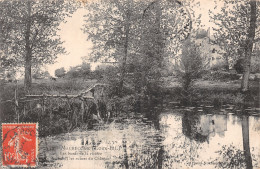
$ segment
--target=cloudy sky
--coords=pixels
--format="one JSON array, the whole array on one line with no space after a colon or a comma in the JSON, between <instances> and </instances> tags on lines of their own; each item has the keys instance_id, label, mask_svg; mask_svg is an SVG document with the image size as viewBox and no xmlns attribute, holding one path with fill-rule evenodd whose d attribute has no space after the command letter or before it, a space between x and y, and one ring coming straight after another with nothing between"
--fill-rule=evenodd
<instances>
[{"instance_id":1,"label":"cloudy sky","mask_svg":"<svg viewBox=\"0 0 260 169\"><path fill-rule=\"evenodd\" d=\"M91 47L91 42L87 40L87 36L83 32L81 29L83 24L84 24L84 17L83 17L86 11L84 9L80 9L74 13L72 17L68 18L67 17L67 22L62 24L60 27L61 29L59 33L61 36L61 38L64 42L64 46L66 50L69 53L66 55L59 55L57 59L55 64L51 65L48 65L47 68L51 75L54 75L54 71L58 68L63 67L65 67L65 69L69 69L71 66L75 66L81 64L82 60L81 61L81 57L89 55ZM195 0L200 2L200 7L196 10L196 14L202 14L201 21L202 19L202 24L207 28L211 26L209 22L208 10L214 8L214 0Z\"/></svg>"}]
</instances>

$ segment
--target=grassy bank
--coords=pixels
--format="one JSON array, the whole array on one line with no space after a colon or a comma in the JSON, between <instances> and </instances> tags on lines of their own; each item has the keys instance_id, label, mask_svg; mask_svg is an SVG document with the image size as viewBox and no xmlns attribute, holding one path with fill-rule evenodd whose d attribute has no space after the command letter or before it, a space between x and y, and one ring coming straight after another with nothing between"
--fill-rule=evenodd
<instances>
[{"instance_id":1,"label":"grassy bank","mask_svg":"<svg viewBox=\"0 0 260 169\"><path fill-rule=\"evenodd\" d=\"M205 104L213 105L217 107L225 104L233 104L239 106L243 105L250 107L260 107L260 102L259 104L260 96L260 90L259 81L250 81L250 90L248 93L244 94L241 93L240 88L241 81L239 80L225 82L215 81L201 80L197 80L192 87L190 91L191 98L194 102L194 104ZM176 78L175 80L170 80L170 83L165 83L164 87L165 91L164 92L167 97L167 102L172 101L178 102L183 98L182 93L182 89Z\"/></svg>"}]
</instances>

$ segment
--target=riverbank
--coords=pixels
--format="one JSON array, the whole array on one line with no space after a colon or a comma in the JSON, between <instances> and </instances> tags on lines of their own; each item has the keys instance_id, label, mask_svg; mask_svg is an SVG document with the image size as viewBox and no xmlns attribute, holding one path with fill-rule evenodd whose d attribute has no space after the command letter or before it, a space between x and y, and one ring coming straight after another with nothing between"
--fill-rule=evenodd
<instances>
[{"instance_id":1,"label":"riverbank","mask_svg":"<svg viewBox=\"0 0 260 169\"><path fill-rule=\"evenodd\" d=\"M213 105L216 107L226 104L233 104L237 106L255 107L258 108L260 107L259 98L260 100L260 90L259 81L249 81L250 88L249 92L245 94L241 94L240 88L241 80L237 80L224 82L219 81L197 80L192 87L190 91L192 96L193 102L198 105L201 104L206 104ZM166 102L180 102L183 97L181 92L182 92L181 86L176 79L173 79L169 82L164 83L164 93L166 96Z\"/></svg>"},{"instance_id":2,"label":"riverbank","mask_svg":"<svg viewBox=\"0 0 260 169\"><path fill-rule=\"evenodd\" d=\"M253 109L252 113L260 113L259 108L259 81L250 81L250 92L247 94L241 94L240 90L240 81L219 82L213 81L197 81L190 92L188 98L184 98L182 90L176 79L175 80L169 79L167 80L162 87L162 91L155 97L155 101L151 102L148 104L136 104L136 99L131 99L132 95L128 97L128 95L121 99L119 98L112 99L107 106L108 111L116 116L123 116L123 112L128 113L138 111L138 106L146 105L149 109L153 106L163 109L168 108L175 109L183 106L187 107L191 106L196 107L205 107L209 106L214 109L219 110L227 106L232 107L235 113L240 113L235 110ZM2 90L0 94L0 123L10 123L19 121L20 122L38 122L40 125L40 136L53 135L74 130L76 128L91 128L92 120L97 120L93 114L97 110L90 110L91 103L86 103L85 107L82 111L82 102L79 100L59 99L46 99L43 104L43 100L35 100L27 102L20 102L19 99L24 97L25 93L23 89L22 82L18 82L17 85L13 83L2 84L1 87ZM84 81L81 79L57 79L56 81L44 80L34 82L30 94L51 94L56 95L63 94L78 94L99 81L95 80ZM15 106L15 89L18 89L17 95L18 101L18 106ZM84 120L84 114L92 114ZM144 112L149 114L150 110L142 109ZM115 109L111 108L111 104L115 106ZM156 104L160 104L160 106L154 105ZM193 104L187 104L189 102Z\"/></svg>"},{"instance_id":3,"label":"riverbank","mask_svg":"<svg viewBox=\"0 0 260 169\"><path fill-rule=\"evenodd\" d=\"M260 106L259 99L260 101L260 85L259 81L250 81L250 91L246 94L242 94L240 90L240 86L241 80L227 81L212 81L199 79L195 82L190 91L189 95L191 102L198 104L208 104L213 105L217 107L224 104L244 105L250 107L254 107L259 108ZM60 94L78 94L86 89L90 86L98 82L97 80L67 79L60 78L55 81L47 79L43 79L34 81L30 94L51 94L55 95ZM163 79L162 92L163 98L165 103L172 102L178 102L181 104L186 104L182 102L183 94L181 86L179 83L177 78L168 77ZM17 97L20 98L24 97L25 93L23 89L23 82L19 81L17 86L13 83L0 84L2 90L0 93L0 103L5 103L8 99L10 102L14 100L14 92L17 87L18 90Z\"/></svg>"}]
</instances>

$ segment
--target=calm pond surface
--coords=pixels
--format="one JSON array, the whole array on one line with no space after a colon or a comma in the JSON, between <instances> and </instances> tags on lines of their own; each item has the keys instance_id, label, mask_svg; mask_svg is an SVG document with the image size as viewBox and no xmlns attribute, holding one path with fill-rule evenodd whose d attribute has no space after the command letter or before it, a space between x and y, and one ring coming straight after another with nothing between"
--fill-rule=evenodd
<instances>
[{"instance_id":1,"label":"calm pond surface","mask_svg":"<svg viewBox=\"0 0 260 169\"><path fill-rule=\"evenodd\" d=\"M108 124L97 124L90 130L78 131L40 139L40 143L39 148L40 168L99 169L110 168L108 169L120 168L124 168L171 169L194 168L198 169L223 168L246 168L245 158L251 155L253 168L260 168L260 116L238 116L226 111L221 111L217 114L201 113L202 109L193 111L187 110L173 110L167 110L159 115L155 120L150 120L140 115L131 116L113 122Z\"/></svg>"}]
</instances>

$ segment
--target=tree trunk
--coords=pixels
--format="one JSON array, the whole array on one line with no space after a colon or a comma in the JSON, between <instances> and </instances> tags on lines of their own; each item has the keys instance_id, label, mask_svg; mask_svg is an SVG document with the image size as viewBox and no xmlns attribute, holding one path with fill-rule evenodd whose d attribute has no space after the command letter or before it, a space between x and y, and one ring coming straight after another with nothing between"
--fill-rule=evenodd
<instances>
[{"instance_id":1,"label":"tree trunk","mask_svg":"<svg viewBox=\"0 0 260 169\"><path fill-rule=\"evenodd\" d=\"M32 52L28 51L27 52L25 60L25 72L24 85L26 90L29 90L31 87L32 82L31 73L32 62L31 61L31 55L30 53Z\"/></svg>"},{"instance_id":2,"label":"tree trunk","mask_svg":"<svg viewBox=\"0 0 260 169\"><path fill-rule=\"evenodd\" d=\"M31 1L29 0L27 2L28 14L26 26L25 39L25 47L26 51L25 60L25 71L24 86L26 91L27 91L31 88L32 80L31 76L32 58L32 51L30 46L30 42L31 24Z\"/></svg>"},{"instance_id":3,"label":"tree trunk","mask_svg":"<svg viewBox=\"0 0 260 169\"><path fill-rule=\"evenodd\" d=\"M226 71L230 72L229 71L229 62L228 58L229 60L228 56L230 56L228 54L224 54L225 58L225 65L226 63L225 67Z\"/></svg>"},{"instance_id":4,"label":"tree trunk","mask_svg":"<svg viewBox=\"0 0 260 169\"><path fill-rule=\"evenodd\" d=\"M156 54L159 59L158 58L159 63L159 67L161 67L162 52L163 44L163 38L161 32L161 21L162 11L160 3L162 2L158 1L156 4L156 19L155 24L156 28L154 29L156 29L156 33L157 37L155 38L157 38L155 43L157 48L156 50Z\"/></svg>"},{"instance_id":5,"label":"tree trunk","mask_svg":"<svg viewBox=\"0 0 260 169\"><path fill-rule=\"evenodd\" d=\"M250 25L248 29L248 35L245 47L245 54L244 71L241 84L241 88L242 92L248 91L249 87L249 78L250 74L251 58L253 45L255 36L256 22L256 2L255 0L251 0L250 3L251 10L250 13Z\"/></svg>"},{"instance_id":6,"label":"tree trunk","mask_svg":"<svg viewBox=\"0 0 260 169\"><path fill-rule=\"evenodd\" d=\"M129 39L130 25L130 0L127 1L128 5L127 3L128 7L126 15L125 33L124 52L124 56L122 62L121 74L119 88L119 96L122 97L123 95L123 91L124 79L126 72L126 64L128 52L128 43Z\"/></svg>"},{"instance_id":7,"label":"tree trunk","mask_svg":"<svg viewBox=\"0 0 260 169\"><path fill-rule=\"evenodd\" d=\"M252 160L250 150L249 133L249 121L248 116L243 116L242 119L242 128L243 144L244 154L246 162L246 169L252 169Z\"/></svg>"}]
</instances>

